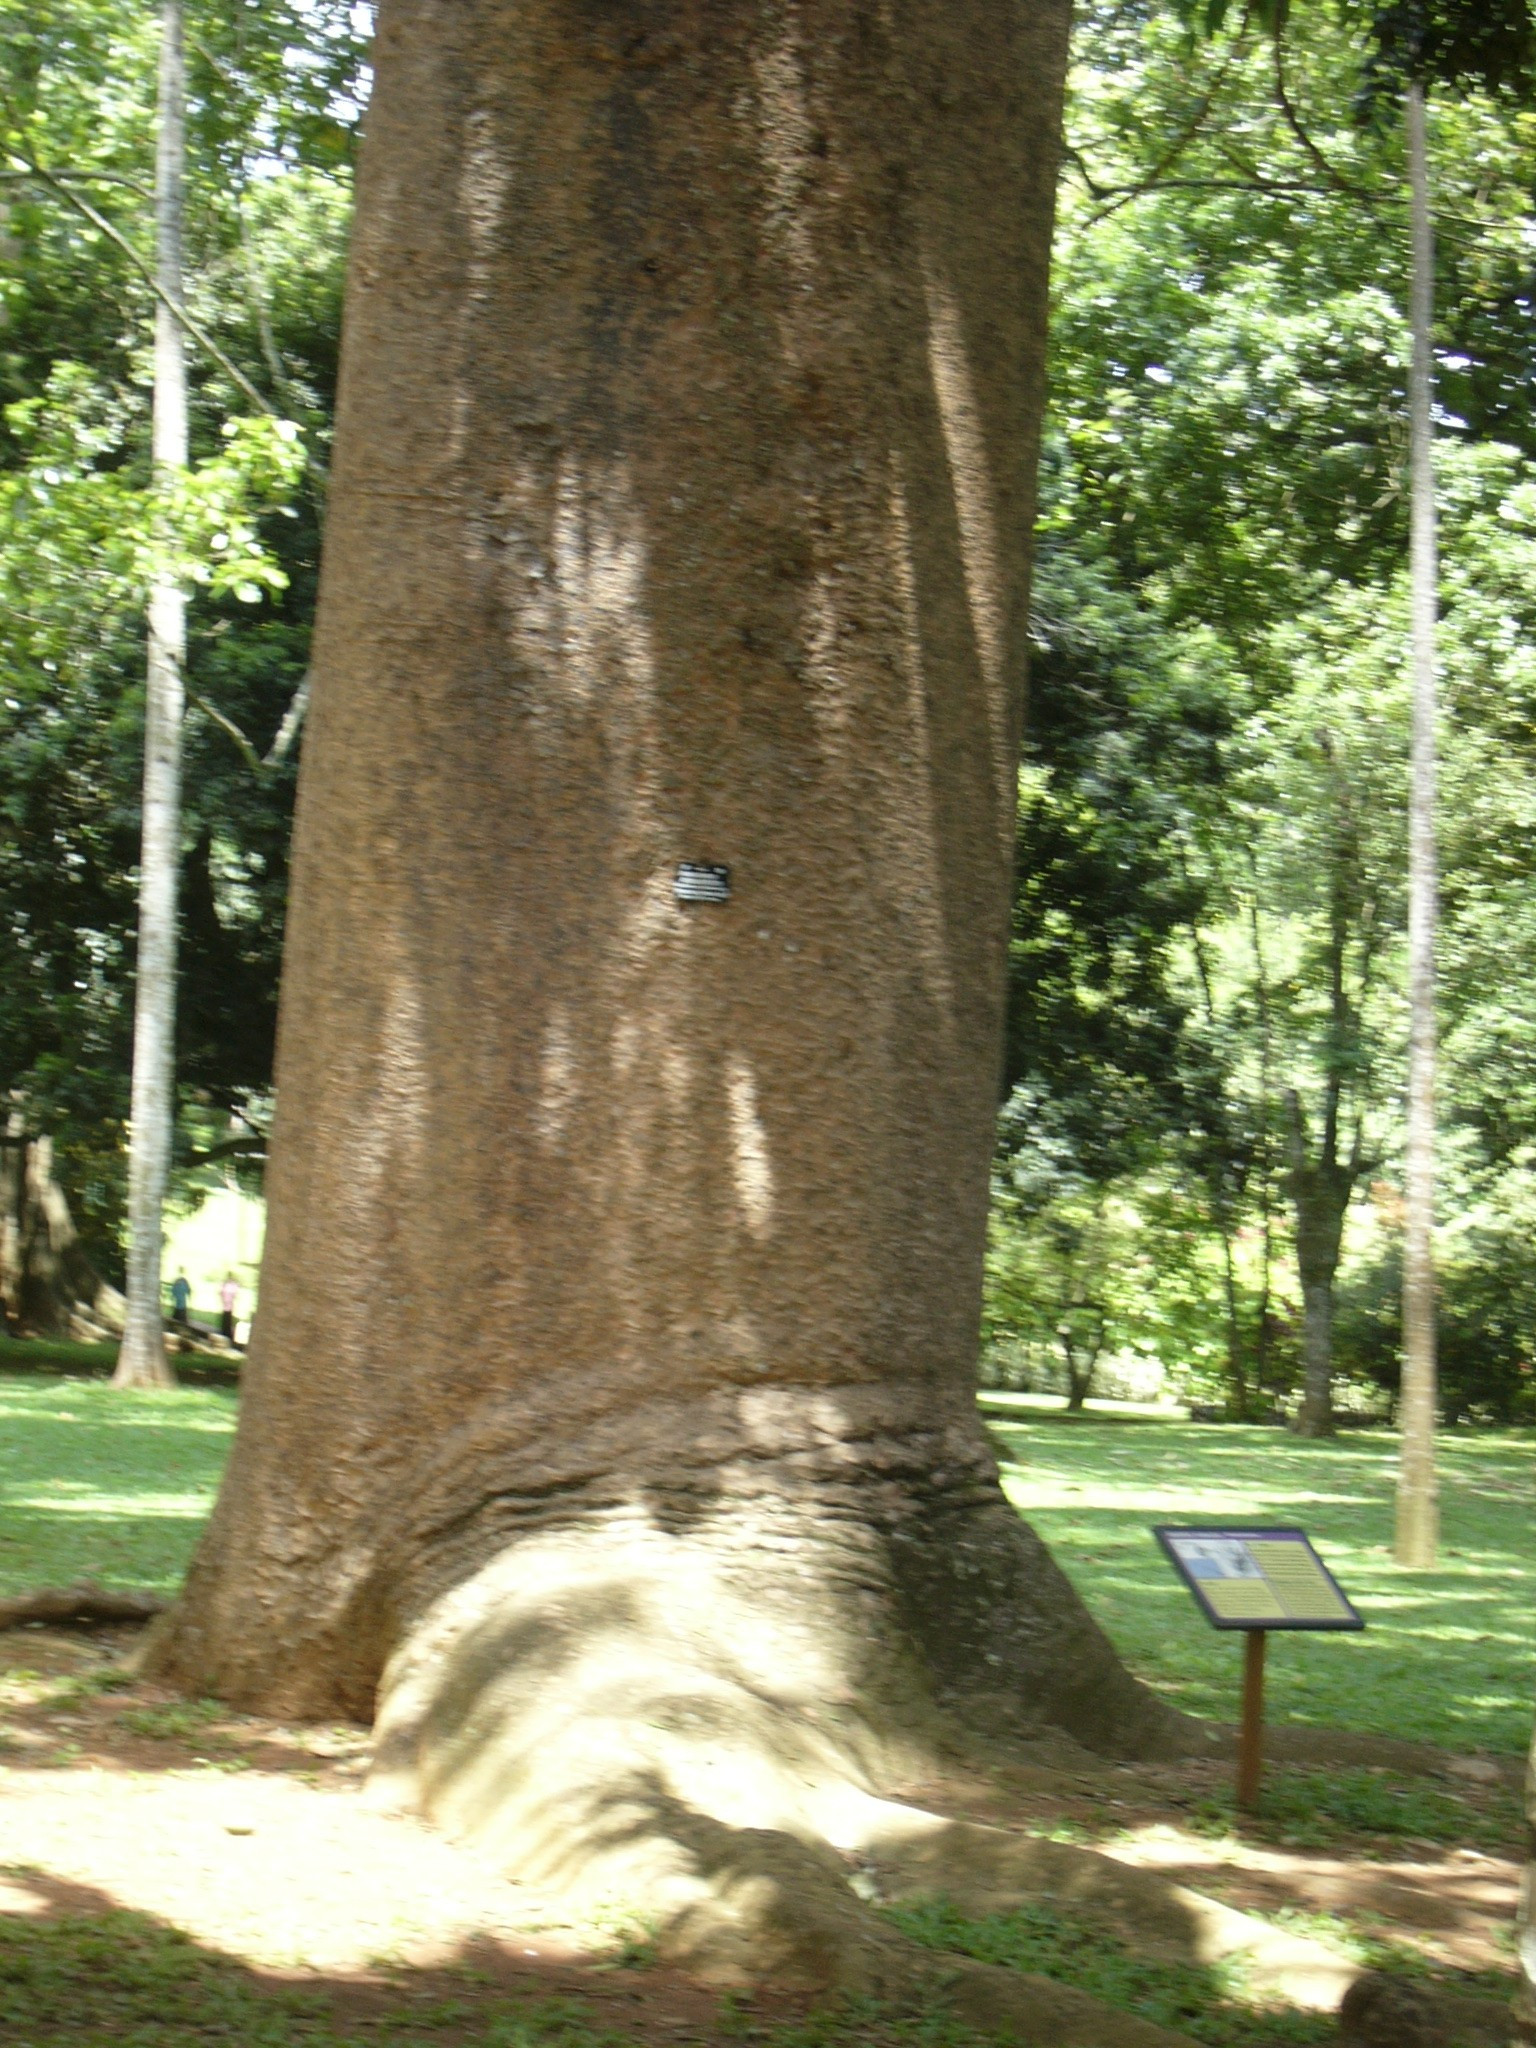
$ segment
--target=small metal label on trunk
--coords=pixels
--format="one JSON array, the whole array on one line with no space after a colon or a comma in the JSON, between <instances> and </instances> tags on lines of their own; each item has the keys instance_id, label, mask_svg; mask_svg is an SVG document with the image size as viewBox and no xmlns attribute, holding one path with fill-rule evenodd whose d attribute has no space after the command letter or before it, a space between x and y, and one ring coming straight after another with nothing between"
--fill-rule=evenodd
<instances>
[{"instance_id":1,"label":"small metal label on trunk","mask_svg":"<svg viewBox=\"0 0 1536 2048\"><path fill-rule=\"evenodd\" d=\"M675 899L681 904L717 904L727 902L731 896L730 870L728 866L706 863L683 862L678 866L674 887Z\"/></svg>"}]
</instances>

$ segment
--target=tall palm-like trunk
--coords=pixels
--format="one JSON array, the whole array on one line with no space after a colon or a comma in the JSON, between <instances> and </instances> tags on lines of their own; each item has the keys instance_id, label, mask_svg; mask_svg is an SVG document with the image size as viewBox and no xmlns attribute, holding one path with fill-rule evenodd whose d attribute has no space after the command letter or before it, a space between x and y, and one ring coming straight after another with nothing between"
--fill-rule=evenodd
<instances>
[{"instance_id":1,"label":"tall palm-like trunk","mask_svg":"<svg viewBox=\"0 0 1536 2048\"><path fill-rule=\"evenodd\" d=\"M174 1125L177 915L181 820L181 770L184 697L185 595L171 570L158 571L149 599L139 914L130 1127L126 1320L115 1375L117 1385L148 1387L174 1385L163 1334L161 1271L164 1209ZM188 405L184 338L170 305L181 305L183 286L183 208L185 173L185 73L181 0L163 0L155 195L157 300L154 349L153 456L157 487L165 488L188 463Z\"/></svg>"},{"instance_id":2,"label":"tall palm-like trunk","mask_svg":"<svg viewBox=\"0 0 1536 2048\"><path fill-rule=\"evenodd\" d=\"M946 1701L997 1727L1068 1722L1082 1739L1145 1748L1169 1729L1003 1498L973 1397L1003 1003L1050 227L1069 10L1062 0L715 0L711 6L593 6L586 0L384 0L353 250L335 470L295 842L262 1305L234 1460L179 1610L155 1653L163 1675L291 1714L376 1713L385 1780L564 1896L639 1895L675 1938L722 1953L765 1910L823 1896L826 1839L862 1839L881 1778L932 1754ZM772 1966L755 1932L743 1968Z\"/></svg>"},{"instance_id":3,"label":"tall palm-like trunk","mask_svg":"<svg viewBox=\"0 0 1536 2048\"><path fill-rule=\"evenodd\" d=\"M1426 1570L1435 1564L1438 1546L1438 1508L1435 1451L1436 1389L1436 1313L1433 1239L1435 1159L1435 944L1437 905L1437 861L1435 828L1437 551L1431 408L1433 272L1425 89L1417 80L1408 87L1407 126L1412 215L1411 536L1413 718L1409 838L1409 990L1410 1036L1407 1105L1402 1385L1400 1402L1401 1460L1396 1513L1396 1558L1402 1566Z\"/></svg>"}]
</instances>

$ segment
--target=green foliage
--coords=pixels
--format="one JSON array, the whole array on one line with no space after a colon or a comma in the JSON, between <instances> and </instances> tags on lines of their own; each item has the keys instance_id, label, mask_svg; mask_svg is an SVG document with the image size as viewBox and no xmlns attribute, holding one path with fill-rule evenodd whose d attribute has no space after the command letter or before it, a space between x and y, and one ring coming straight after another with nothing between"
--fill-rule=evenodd
<instances>
[{"instance_id":1,"label":"green foliage","mask_svg":"<svg viewBox=\"0 0 1536 2048\"><path fill-rule=\"evenodd\" d=\"M1512 93L1529 92L1536 72L1536 31L1528 0L1330 0L1333 16L1359 35L1362 43L1362 102L1369 112L1410 78L1465 89L1475 87ZM1249 0L1240 8L1231 0L1176 0L1179 14L1191 28L1208 36L1240 21L1279 39L1290 29L1305 34L1329 0Z\"/></svg>"},{"instance_id":2,"label":"green foliage","mask_svg":"<svg viewBox=\"0 0 1536 2048\"><path fill-rule=\"evenodd\" d=\"M988 1314L990 1336L1051 1320L1053 1261L1082 1234L1081 1205L1140 1220L1117 1244L1110 1353L1155 1353L1185 1390L1240 1415L1268 1413L1293 1387L1300 1350L1286 1092L1295 1090L1315 1166L1329 1148L1346 1165L1358 1133L1362 1168L1343 1246L1340 1372L1392 1393L1396 1328L1384 1298L1399 1248L1407 734L1406 240L1400 135L1356 119L1367 32L1392 10L1338 10L1317 0L1218 19L1199 10L1086 9L1069 119L1045 470L1038 668L1020 809L1020 877L1011 958L1008 1098L1001 1123ZM1536 170L1536 127L1467 74L1467 92L1435 101L1443 408L1438 453L1442 551L1442 1190L1446 1219L1447 1387L1451 1412L1517 1417L1536 1357L1536 1311L1517 1259L1536 1139L1533 835L1533 414L1526 201Z\"/></svg>"},{"instance_id":3,"label":"green foliage","mask_svg":"<svg viewBox=\"0 0 1536 2048\"><path fill-rule=\"evenodd\" d=\"M209 1726L229 1718L229 1709L217 1700L206 1699L178 1702L162 1707L150 1707L126 1711L117 1717L118 1724L130 1732L151 1739L184 1742L203 1736Z\"/></svg>"},{"instance_id":4,"label":"green foliage","mask_svg":"<svg viewBox=\"0 0 1536 2048\"><path fill-rule=\"evenodd\" d=\"M1013 915L1006 1085L1051 1103L1055 1134L1078 1170L1097 1183L1135 1166L1183 1115L1191 1081L1184 1068L1187 999L1176 984L1173 949L1202 902L1199 886L1176 863L1196 830L1197 806L1221 771L1220 742L1229 727L1226 707L1195 673L1171 672L1146 619L1103 570L1050 542L1040 563L1035 594L1033 694L1019 809L1017 891Z\"/></svg>"},{"instance_id":5,"label":"green foliage","mask_svg":"<svg viewBox=\"0 0 1536 2048\"><path fill-rule=\"evenodd\" d=\"M358 10L340 0L188 0L191 117L188 224L192 469L169 493L153 485L149 459L153 118L159 10L87 0L0 1L0 198L8 259L0 273L0 1083L34 1130L53 1134L60 1174L93 1257L116 1275L131 1010L146 588L155 569L170 566L191 589L179 1069L191 1125L238 1111L261 1123L270 1079L295 753L267 761L304 673L318 562L318 481L333 403L353 135L365 86Z\"/></svg>"}]
</instances>

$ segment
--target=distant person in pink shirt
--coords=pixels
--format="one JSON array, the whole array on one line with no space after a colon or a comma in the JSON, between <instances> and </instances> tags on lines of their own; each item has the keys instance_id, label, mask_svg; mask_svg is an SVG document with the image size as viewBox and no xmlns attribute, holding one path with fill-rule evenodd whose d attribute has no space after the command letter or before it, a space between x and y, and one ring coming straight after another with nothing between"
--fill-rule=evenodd
<instances>
[{"instance_id":1,"label":"distant person in pink shirt","mask_svg":"<svg viewBox=\"0 0 1536 2048\"><path fill-rule=\"evenodd\" d=\"M232 1345L235 1341L236 1325L236 1311L239 1295L238 1282L233 1274L227 1274L219 1290L221 1305L221 1333Z\"/></svg>"}]
</instances>

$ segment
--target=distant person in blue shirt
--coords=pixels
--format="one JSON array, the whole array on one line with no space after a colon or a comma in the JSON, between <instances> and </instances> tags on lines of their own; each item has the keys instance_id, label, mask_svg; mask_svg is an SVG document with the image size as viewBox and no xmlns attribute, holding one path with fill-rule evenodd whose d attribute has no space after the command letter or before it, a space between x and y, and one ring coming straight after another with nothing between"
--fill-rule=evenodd
<instances>
[{"instance_id":1,"label":"distant person in blue shirt","mask_svg":"<svg viewBox=\"0 0 1536 2048\"><path fill-rule=\"evenodd\" d=\"M187 1326L191 1288L184 1271L180 1271L172 1282L170 1288L172 1303L172 1321L183 1326Z\"/></svg>"}]
</instances>

